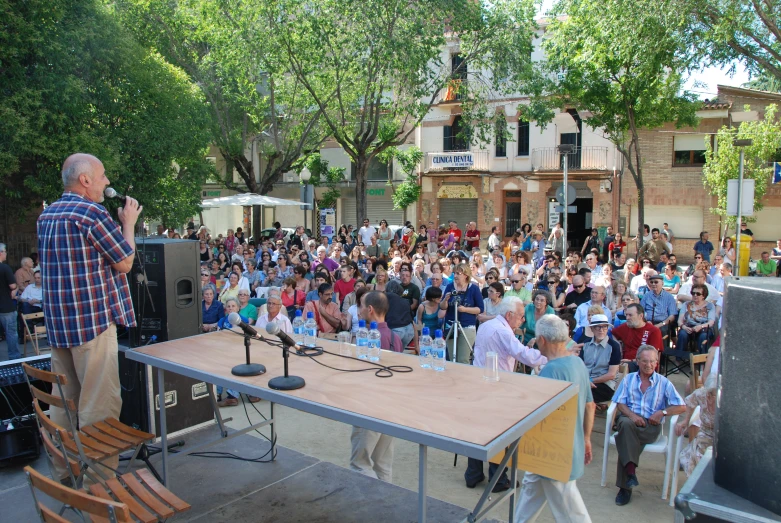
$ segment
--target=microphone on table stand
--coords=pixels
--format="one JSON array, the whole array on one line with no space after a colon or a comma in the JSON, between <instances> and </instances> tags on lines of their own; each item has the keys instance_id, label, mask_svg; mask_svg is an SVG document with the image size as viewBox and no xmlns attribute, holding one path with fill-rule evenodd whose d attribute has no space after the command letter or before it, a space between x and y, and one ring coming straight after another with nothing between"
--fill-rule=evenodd
<instances>
[{"instance_id":1,"label":"microphone on table stand","mask_svg":"<svg viewBox=\"0 0 781 523\"><path fill-rule=\"evenodd\" d=\"M265 373L266 369L264 365L250 362L250 339L253 337L258 337L258 333L254 328L242 321L239 313L233 312L228 316L228 320L232 325L240 327L244 332L244 341L246 356L246 363L234 366L231 371L233 375L242 376L256 376Z\"/></svg>"},{"instance_id":2,"label":"microphone on table stand","mask_svg":"<svg viewBox=\"0 0 781 523\"><path fill-rule=\"evenodd\" d=\"M297 376L289 376L288 369L289 349L296 346L295 341L283 331L277 323L272 321L266 325L266 329L267 333L278 337L283 343L284 375L273 378L268 382L269 387L276 390L295 390L305 386L305 380Z\"/></svg>"}]
</instances>

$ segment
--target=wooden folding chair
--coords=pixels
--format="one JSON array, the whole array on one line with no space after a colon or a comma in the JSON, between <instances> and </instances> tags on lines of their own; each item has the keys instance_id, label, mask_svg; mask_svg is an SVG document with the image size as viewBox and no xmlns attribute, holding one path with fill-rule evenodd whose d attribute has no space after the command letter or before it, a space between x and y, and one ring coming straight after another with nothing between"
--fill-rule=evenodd
<instances>
[{"instance_id":1,"label":"wooden folding chair","mask_svg":"<svg viewBox=\"0 0 781 523\"><path fill-rule=\"evenodd\" d=\"M39 473L28 465L24 470L28 480L37 512L41 522L68 523L62 516L55 513L38 499L37 492L41 492L75 510L80 514L87 514L93 522L127 523L132 521L129 510L127 505L99 498L65 486Z\"/></svg>"},{"instance_id":2,"label":"wooden folding chair","mask_svg":"<svg viewBox=\"0 0 781 523\"><path fill-rule=\"evenodd\" d=\"M149 470L141 469L123 474L118 478L106 479L93 475L85 462L79 459L81 447L83 453L95 454L94 450L73 438L61 427L49 419L41 409L39 401L35 397L33 404L40 426L46 453L50 459L50 463L64 467L68 472L73 486L81 487L85 474L96 482L88 487L93 496L109 501L123 503L128 507L134 518L145 523L153 523L165 520L176 514L189 510L191 506L175 495L159 482ZM68 508L77 508L63 500L64 505L58 514L61 515ZM60 398L50 397L53 406Z\"/></svg>"},{"instance_id":3,"label":"wooden folding chair","mask_svg":"<svg viewBox=\"0 0 781 523\"><path fill-rule=\"evenodd\" d=\"M690 379L691 392L693 392L702 385L701 378L702 371L700 367L705 364L708 354L692 354L690 357L691 374Z\"/></svg>"},{"instance_id":4,"label":"wooden folding chair","mask_svg":"<svg viewBox=\"0 0 781 523\"><path fill-rule=\"evenodd\" d=\"M39 313L22 314L22 320L24 332L23 349L25 358L27 356L26 351L26 344L28 340L31 342L36 355L40 355L38 340L41 339L47 339L46 327L43 325L34 325L31 330L29 322L36 320L41 320L45 317L43 312L37 312Z\"/></svg>"},{"instance_id":5,"label":"wooden folding chair","mask_svg":"<svg viewBox=\"0 0 781 523\"><path fill-rule=\"evenodd\" d=\"M71 399L63 400L64 396L62 388L68 382L64 375L38 369L22 363L32 398L63 409L70 425L68 429L63 428L49 420L61 433L63 445L70 457L83 463L105 481L109 477L99 469L106 466L103 462L126 451L132 450L133 454L127 465L126 470L130 470L143 447L155 440L155 435L137 430L113 418L108 419L89 425L77 427L77 407ZM48 393L31 384L31 379L50 383L54 392L59 394L59 396ZM42 418L38 423L44 423Z\"/></svg>"}]
</instances>

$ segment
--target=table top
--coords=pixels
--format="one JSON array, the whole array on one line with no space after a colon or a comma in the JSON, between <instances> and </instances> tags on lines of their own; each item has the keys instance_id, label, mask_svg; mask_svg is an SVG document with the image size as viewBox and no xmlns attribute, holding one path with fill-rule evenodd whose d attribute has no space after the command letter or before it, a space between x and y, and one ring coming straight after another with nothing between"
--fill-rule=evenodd
<instances>
[{"instance_id":1,"label":"table top","mask_svg":"<svg viewBox=\"0 0 781 523\"><path fill-rule=\"evenodd\" d=\"M406 365L412 367L412 373L395 373L391 378L378 378L374 372L341 372L319 365L309 358L291 355L289 359L289 374L305 378L306 387L292 391L279 391L268 388L268 380L284 374L282 349L253 338L251 345L251 362L265 365L267 372L261 376L243 377L231 375L231 367L245 362L244 341L234 333L222 331L170 341L127 351L125 357L162 369L231 388L300 410L471 457L486 460L521 436L577 393L576 387L567 382L500 371L500 382L483 381L481 368L448 362L444 373L420 368L416 356L382 350L382 365ZM315 358L320 362L341 369L355 370L369 367L368 363L325 353ZM322 339L318 342L327 350L338 353L338 343Z\"/></svg>"}]
</instances>

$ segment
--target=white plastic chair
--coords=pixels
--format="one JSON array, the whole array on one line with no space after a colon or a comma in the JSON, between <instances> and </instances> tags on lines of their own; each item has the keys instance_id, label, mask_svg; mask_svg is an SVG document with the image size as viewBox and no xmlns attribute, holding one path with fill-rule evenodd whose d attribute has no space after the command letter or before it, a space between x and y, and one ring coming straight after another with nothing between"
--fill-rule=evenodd
<instances>
[{"instance_id":1,"label":"white plastic chair","mask_svg":"<svg viewBox=\"0 0 781 523\"><path fill-rule=\"evenodd\" d=\"M671 473L672 474L670 492L670 506L674 506L674 500L677 493L678 483L678 477L680 465L680 456L684 443L684 433L676 438L676 445L673 466ZM688 423L687 429L698 421L700 417L700 408L698 405L693 412L691 418Z\"/></svg>"},{"instance_id":2,"label":"white plastic chair","mask_svg":"<svg viewBox=\"0 0 781 523\"><path fill-rule=\"evenodd\" d=\"M667 422L663 425L658 438L654 443L646 445L643 452L646 453L657 453L664 454L666 459L665 464L664 482L661 499L667 499L667 494L670 478L670 471L672 464L674 446L672 437L667 436L674 434L672 427L677 421L678 415L669 416ZM607 411L603 455L602 475L601 486L605 488L607 474L608 454L610 445L615 445L615 433L612 428L617 410L617 403L612 403ZM667 430L665 430L665 425L668 425Z\"/></svg>"}]
</instances>

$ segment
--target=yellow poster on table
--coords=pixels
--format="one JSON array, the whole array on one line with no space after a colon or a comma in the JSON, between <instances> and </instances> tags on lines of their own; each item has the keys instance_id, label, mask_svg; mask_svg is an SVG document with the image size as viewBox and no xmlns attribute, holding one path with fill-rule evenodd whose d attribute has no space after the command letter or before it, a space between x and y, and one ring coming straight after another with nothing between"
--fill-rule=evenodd
<instances>
[{"instance_id":1,"label":"yellow poster on table","mask_svg":"<svg viewBox=\"0 0 781 523\"><path fill-rule=\"evenodd\" d=\"M519 446L517 469L530 472L562 482L568 482L571 473L574 441L574 432L577 419L578 398L576 394L565 403L522 436ZM494 463L500 463L504 456L504 451L489 460Z\"/></svg>"}]
</instances>

